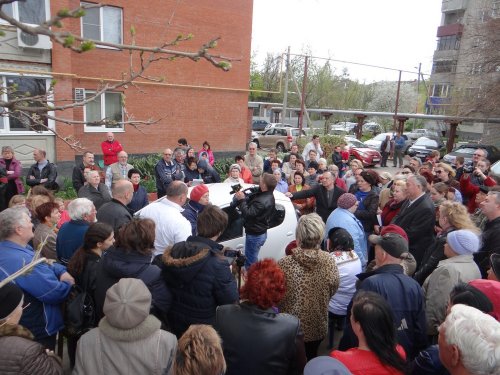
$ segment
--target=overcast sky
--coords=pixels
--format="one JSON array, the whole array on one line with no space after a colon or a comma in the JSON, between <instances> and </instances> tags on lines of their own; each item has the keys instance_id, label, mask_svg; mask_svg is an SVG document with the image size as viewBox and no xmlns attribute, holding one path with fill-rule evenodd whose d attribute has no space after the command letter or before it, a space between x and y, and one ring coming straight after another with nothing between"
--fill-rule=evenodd
<instances>
[{"instance_id":1,"label":"overcast sky","mask_svg":"<svg viewBox=\"0 0 500 375\"><path fill-rule=\"evenodd\" d=\"M441 0L254 0L252 42L252 51L257 53L258 61L262 62L267 52L282 53L290 46L292 53L300 54L305 48L309 48L314 56L357 62L412 71L422 62L422 72L430 73L433 53L436 47L436 33L441 17ZM398 80L398 72L356 66L351 64L333 63L339 69L347 67L352 77L368 83L379 80ZM403 74L403 80L416 79L416 74Z\"/></svg>"}]
</instances>

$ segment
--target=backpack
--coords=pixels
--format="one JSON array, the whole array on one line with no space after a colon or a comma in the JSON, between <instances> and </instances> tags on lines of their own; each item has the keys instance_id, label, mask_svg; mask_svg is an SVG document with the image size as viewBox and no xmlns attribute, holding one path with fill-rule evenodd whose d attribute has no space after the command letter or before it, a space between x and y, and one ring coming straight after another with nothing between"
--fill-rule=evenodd
<instances>
[{"instance_id":1,"label":"backpack","mask_svg":"<svg viewBox=\"0 0 500 375\"><path fill-rule=\"evenodd\" d=\"M65 333L70 336L80 336L95 327L95 304L91 295L87 292L78 286L74 284L66 302L65 317L64 321L65 327Z\"/></svg>"}]
</instances>

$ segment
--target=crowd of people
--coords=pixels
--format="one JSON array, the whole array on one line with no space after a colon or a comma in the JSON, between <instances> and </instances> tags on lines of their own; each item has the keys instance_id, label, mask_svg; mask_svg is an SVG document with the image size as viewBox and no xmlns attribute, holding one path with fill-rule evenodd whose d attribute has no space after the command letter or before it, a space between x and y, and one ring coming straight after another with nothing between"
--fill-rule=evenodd
<instances>
[{"instance_id":1,"label":"crowd of people","mask_svg":"<svg viewBox=\"0 0 500 375\"><path fill-rule=\"evenodd\" d=\"M20 165L11 147L3 147L0 161L2 205L0 215L0 280L9 279L0 288L0 373L62 374L61 359L54 353L58 336L66 339L69 362L74 374L265 374L496 374L500 365L500 197L499 176L489 173L488 154L481 148L473 154L472 173L459 158L456 168L433 159L404 158L396 174L379 173L344 155L340 144L328 160L316 135L302 150L295 144L281 161L273 148L265 159L257 153L257 144L249 143L246 155L236 156L224 182L235 184L250 183L258 185L250 194L237 190L231 205L240 212L246 234L244 264L238 264L219 242L233 217L210 202L208 184L222 180L213 167L214 156L208 141L197 154L183 137L173 151L167 147L154 169L159 200L151 203L140 183L141 172L128 162L128 155L111 132L102 144L105 171L96 164L92 152L85 152L73 170L72 181L79 197L68 203L55 198L57 169L40 149L32 153L36 162L25 177L30 191L25 197ZM295 238L283 258L259 260L259 249L264 245L274 210L274 189L290 197L298 217ZM78 332L68 330L67 305L75 296L83 293L90 299L92 315ZM319 346L327 338L330 357L318 356ZM342 334L334 351L334 334ZM244 275L241 287L235 274Z\"/></svg>"}]
</instances>

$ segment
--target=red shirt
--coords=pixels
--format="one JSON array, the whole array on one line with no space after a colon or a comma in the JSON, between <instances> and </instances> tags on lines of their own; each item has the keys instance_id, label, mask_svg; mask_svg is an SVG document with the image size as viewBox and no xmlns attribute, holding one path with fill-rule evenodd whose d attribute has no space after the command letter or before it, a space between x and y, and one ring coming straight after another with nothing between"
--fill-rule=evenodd
<instances>
[{"instance_id":1,"label":"red shirt","mask_svg":"<svg viewBox=\"0 0 500 375\"><path fill-rule=\"evenodd\" d=\"M118 159L117 154L121 151L123 150L122 146L119 142L115 140L112 142L110 142L106 140L101 143L101 147L103 154L104 164L107 166L112 164L118 162Z\"/></svg>"},{"instance_id":2,"label":"red shirt","mask_svg":"<svg viewBox=\"0 0 500 375\"><path fill-rule=\"evenodd\" d=\"M396 369L383 365L373 352L357 348L353 348L344 352L335 350L329 355L341 362L350 370L353 375L403 375L403 372L397 371ZM397 345L396 349L402 358L406 358L404 350L400 345Z\"/></svg>"}]
</instances>

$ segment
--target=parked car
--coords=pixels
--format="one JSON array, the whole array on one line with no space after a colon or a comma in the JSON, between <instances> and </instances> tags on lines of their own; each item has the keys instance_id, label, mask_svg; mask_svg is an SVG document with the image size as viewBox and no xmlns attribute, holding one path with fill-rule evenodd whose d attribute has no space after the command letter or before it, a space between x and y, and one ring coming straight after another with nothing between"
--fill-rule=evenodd
<instances>
[{"instance_id":1,"label":"parked car","mask_svg":"<svg viewBox=\"0 0 500 375\"><path fill-rule=\"evenodd\" d=\"M364 143L353 137L345 137L346 143L349 149L349 153L351 158L360 160L364 166L373 166L381 161L381 154L377 151L366 146Z\"/></svg>"},{"instance_id":2,"label":"parked car","mask_svg":"<svg viewBox=\"0 0 500 375\"><path fill-rule=\"evenodd\" d=\"M405 133L408 137L410 139L415 140L421 137L439 138L440 136L437 131L428 129L416 129L411 132Z\"/></svg>"},{"instance_id":3,"label":"parked car","mask_svg":"<svg viewBox=\"0 0 500 375\"><path fill-rule=\"evenodd\" d=\"M353 134L355 129L357 125L357 123L351 122L342 122L331 125L330 130L330 134L339 135Z\"/></svg>"},{"instance_id":4,"label":"parked car","mask_svg":"<svg viewBox=\"0 0 500 375\"><path fill-rule=\"evenodd\" d=\"M497 147L490 145L485 145L473 143L467 143L459 146L452 150L452 152L447 154L443 156L443 161L450 164L454 164L456 156L463 156L466 163L468 162L472 162L472 154L479 148L485 149L488 153L488 160L492 163L494 163L500 159L500 151Z\"/></svg>"},{"instance_id":5,"label":"parked car","mask_svg":"<svg viewBox=\"0 0 500 375\"><path fill-rule=\"evenodd\" d=\"M491 165L490 172L498 176L500 176L500 160Z\"/></svg>"},{"instance_id":6,"label":"parked car","mask_svg":"<svg viewBox=\"0 0 500 375\"><path fill-rule=\"evenodd\" d=\"M270 227L267 232L267 239L259 253L259 259L267 258L280 259L285 255L285 249L287 245L295 239L295 231L297 223L297 218L295 210L290 199L280 192L274 190L275 204L276 210L270 222ZM228 226L224 233L219 237L218 242L228 248L232 249L241 250L244 254L245 238L245 230L243 226L243 220L239 211L230 205L234 195L230 194L232 188L230 183L216 183L212 184L207 184L210 196L210 202L220 208L229 215ZM246 189L255 186L250 184L243 184L241 188ZM137 211L136 216L140 216L140 211ZM188 189L191 194L192 187ZM158 200L167 199L163 197Z\"/></svg>"},{"instance_id":7,"label":"parked car","mask_svg":"<svg viewBox=\"0 0 500 375\"><path fill-rule=\"evenodd\" d=\"M285 127L272 127L256 137L253 141L261 148L276 148L280 152L284 152L290 149L292 144L297 142L296 140L300 133L299 129L295 128ZM302 136L306 136L306 134L302 129Z\"/></svg>"},{"instance_id":8,"label":"parked car","mask_svg":"<svg viewBox=\"0 0 500 375\"><path fill-rule=\"evenodd\" d=\"M410 146L407 153L412 157L419 157L424 162L431 152L436 150L440 152L442 157L445 153L444 143L439 138L419 137L412 146Z\"/></svg>"},{"instance_id":9,"label":"parked car","mask_svg":"<svg viewBox=\"0 0 500 375\"><path fill-rule=\"evenodd\" d=\"M392 133L383 133L379 134L373 138L368 140L364 142L365 145L377 151L380 151L380 148L382 143L385 139L388 134L392 139L394 133L390 132ZM406 135L407 134L402 134L403 138L405 138L405 142L404 153L406 153L409 148L412 144L414 142L410 141Z\"/></svg>"},{"instance_id":10,"label":"parked car","mask_svg":"<svg viewBox=\"0 0 500 375\"><path fill-rule=\"evenodd\" d=\"M369 122L367 123L362 126L363 134L370 134L374 136L381 133L382 131L382 127L377 123L373 122Z\"/></svg>"},{"instance_id":11,"label":"parked car","mask_svg":"<svg viewBox=\"0 0 500 375\"><path fill-rule=\"evenodd\" d=\"M268 123L265 128L265 130L267 130L271 128L278 127L282 127L297 128L297 126L289 124L277 123Z\"/></svg>"},{"instance_id":12,"label":"parked car","mask_svg":"<svg viewBox=\"0 0 500 375\"><path fill-rule=\"evenodd\" d=\"M252 130L255 131L261 132L264 131L269 123L267 120L253 120L252 125Z\"/></svg>"}]
</instances>

